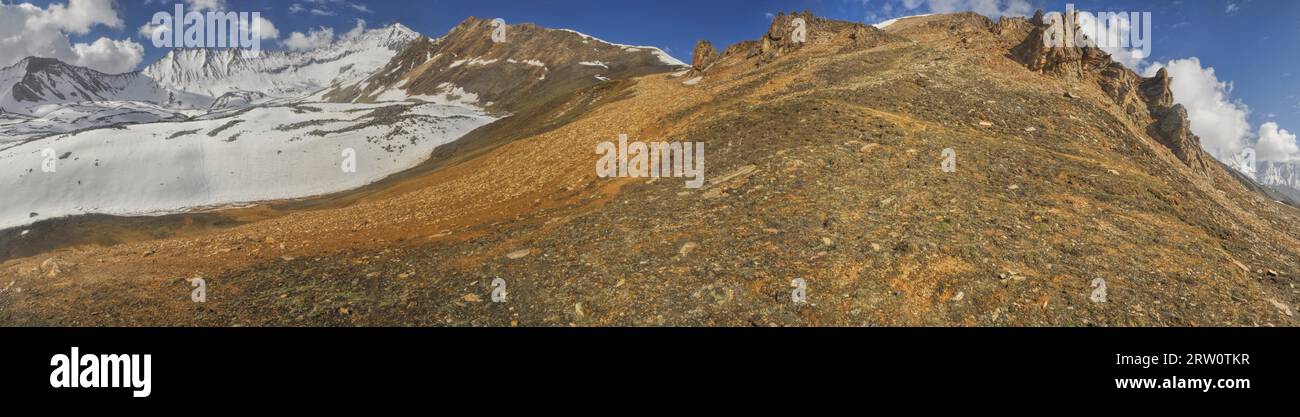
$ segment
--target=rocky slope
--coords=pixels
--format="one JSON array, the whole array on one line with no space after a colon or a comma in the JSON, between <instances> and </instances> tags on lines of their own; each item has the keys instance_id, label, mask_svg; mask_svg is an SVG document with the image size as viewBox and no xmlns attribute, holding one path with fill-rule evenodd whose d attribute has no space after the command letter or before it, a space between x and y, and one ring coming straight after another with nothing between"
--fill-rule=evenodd
<instances>
[{"instance_id":1,"label":"rocky slope","mask_svg":"<svg viewBox=\"0 0 1300 417\"><path fill-rule=\"evenodd\" d=\"M576 326L600 325L1295 326L1300 293L1300 210L1264 195L1200 152L1166 91L1167 77L1144 78L1108 63L1095 50L1037 50L1030 42L1042 26L1030 19L991 20L971 13L903 19L881 28L783 13L758 40L732 45L716 56L702 45L690 73L650 75L601 83L517 111L439 151L425 168L346 196L222 212L219 218L171 218L180 225L173 237L133 236L110 246L83 246L4 262L0 270L0 323L15 325L417 325ZM690 190L677 180L596 178L594 147L621 134L635 141L698 141L706 143L708 183ZM190 302L190 278L205 278L208 302ZM797 17L807 24L807 41L797 43L786 30ZM497 277L508 283L507 303L489 301ZM806 304L791 299L794 280L806 282ZM237 224L210 230L196 225L223 221ZM955 171L942 169L949 154L955 156Z\"/></svg>"}]
</instances>

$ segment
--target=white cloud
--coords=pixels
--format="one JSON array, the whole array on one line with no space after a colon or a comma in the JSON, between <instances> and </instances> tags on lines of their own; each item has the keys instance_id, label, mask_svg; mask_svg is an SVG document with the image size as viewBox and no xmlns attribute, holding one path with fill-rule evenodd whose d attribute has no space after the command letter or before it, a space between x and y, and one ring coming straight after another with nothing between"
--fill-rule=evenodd
<instances>
[{"instance_id":1,"label":"white cloud","mask_svg":"<svg viewBox=\"0 0 1300 417\"><path fill-rule=\"evenodd\" d=\"M301 50L314 49L330 45L333 42L334 34L333 28L322 28L309 31L306 35L300 32L293 32L286 39L281 42L285 47L295 50Z\"/></svg>"},{"instance_id":2,"label":"white cloud","mask_svg":"<svg viewBox=\"0 0 1300 417\"><path fill-rule=\"evenodd\" d=\"M362 4L353 3L348 6L360 12L365 13L374 13L366 5Z\"/></svg>"},{"instance_id":3,"label":"white cloud","mask_svg":"<svg viewBox=\"0 0 1300 417\"><path fill-rule=\"evenodd\" d=\"M1152 76L1161 68L1167 68L1172 80L1171 88L1176 102L1186 107L1190 121L1192 131L1201 138L1202 147L1210 154L1221 161L1229 161L1238 156L1247 145L1251 130L1247 117L1250 109L1245 104L1228 100L1233 84L1218 79L1213 68L1202 67L1198 58L1194 58L1174 60L1164 64L1153 64L1145 71L1147 76Z\"/></svg>"},{"instance_id":4,"label":"white cloud","mask_svg":"<svg viewBox=\"0 0 1300 417\"><path fill-rule=\"evenodd\" d=\"M78 56L78 60L72 64L108 73L120 73L132 71L142 61L144 50L142 45L130 40L113 40L102 37L90 44L80 43L73 46L75 52Z\"/></svg>"},{"instance_id":5,"label":"white cloud","mask_svg":"<svg viewBox=\"0 0 1300 417\"><path fill-rule=\"evenodd\" d=\"M207 10L220 11L226 10L225 0L185 0L189 10L198 11L203 11Z\"/></svg>"},{"instance_id":6,"label":"white cloud","mask_svg":"<svg viewBox=\"0 0 1300 417\"><path fill-rule=\"evenodd\" d=\"M110 0L71 0L66 3L56 3L42 8L29 3L13 4L0 4L0 67L7 67L28 56L55 58L70 64L86 66L93 69L109 73L129 71L139 64L143 54L143 47L132 41L101 38L89 44L81 43L73 45L68 36L86 34L93 28L101 25L113 28L121 28L124 24Z\"/></svg>"},{"instance_id":7,"label":"white cloud","mask_svg":"<svg viewBox=\"0 0 1300 417\"><path fill-rule=\"evenodd\" d=\"M1259 140L1255 147L1257 159L1265 161L1287 162L1300 161L1300 147L1297 143L1297 135L1281 128L1274 122L1266 122L1259 127Z\"/></svg>"},{"instance_id":8,"label":"white cloud","mask_svg":"<svg viewBox=\"0 0 1300 417\"><path fill-rule=\"evenodd\" d=\"M1025 16L1033 13L1034 7L1026 0L903 0L903 6L911 11L925 5L931 13L949 13L969 11L992 17L1005 16Z\"/></svg>"},{"instance_id":9,"label":"white cloud","mask_svg":"<svg viewBox=\"0 0 1300 417\"><path fill-rule=\"evenodd\" d=\"M32 29L46 25L52 25L61 29L65 32L80 35L86 34L93 27L97 25L103 25L119 29L123 24L112 4L111 0L70 0L66 5L59 3L50 4L48 8L35 19L27 21L27 28Z\"/></svg>"},{"instance_id":10,"label":"white cloud","mask_svg":"<svg viewBox=\"0 0 1300 417\"><path fill-rule=\"evenodd\" d=\"M252 22L254 32L258 34L261 39L275 39L279 38L279 32L275 25L270 21L263 17L259 17Z\"/></svg>"},{"instance_id":11,"label":"white cloud","mask_svg":"<svg viewBox=\"0 0 1300 417\"><path fill-rule=\"evenodd\" d=\"M341 38L344 39L349 39L354 38L361 35L365 32L366 28L366 23L364 19L357 18L354 28L345 33Z\"/></svg>"},{"instance_id":12,"label":"white cloud","mask_svg":"<svg viewBox=\"0 0 1300 417\"><path fill-rule=\"evenodd\" d=\"M1258 128L1258 133L1252 132L1247 118L1250 112L1249 107L1238 101L1230 101L1232 83L1218 80L1213 68L1203 67L1197 57L1175 60L1165 64L1153 64L1146 69L1145 76L1152 76L1161 68L1167 68L1172 79L1171 87L1176 102L1185 106L1188 112L1192 131L1201 138L1202 147L1216 159L1230 163L1237 160L1254 137L1259 137L1254 146L1257 159L1261 161L1292 162L1300 161L1300 146L1297 142L1297 135L1280 127L1276 122L1265 122Z\"/></svg>"},{"instance_id":13,"label":"white cloud","mask_svg":"<svg viewBox=\"0 0 1300 417\"><path fill-rule=\"evenodd\" d=\"M165 25L154 25L151 23L146 23L138 28L137 32L140 37L148 39L152 39L155 33L160 31L167 32L171 30L169 26Z\"/></svg>"},{"instance_id":14,"label":"white cloud","mask_svg":"<svg viewBox=\"0 0 1300 417\"><path fill-rule=\"evenodd\" d=\"M1229 3L1225 9L1225 14L1230 16L1235 14L1240 10L1240 6L1235 3Z\"/></svg>"}]
</instances>

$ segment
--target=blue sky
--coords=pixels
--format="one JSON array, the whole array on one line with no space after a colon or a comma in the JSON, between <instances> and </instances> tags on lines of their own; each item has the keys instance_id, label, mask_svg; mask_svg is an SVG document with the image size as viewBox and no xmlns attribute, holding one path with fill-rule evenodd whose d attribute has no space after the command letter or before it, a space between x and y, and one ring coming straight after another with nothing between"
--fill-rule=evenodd
<instances>
[{"instance_id":1,"label":"blue sky","mask_svg":"<svg viewBox=\"0 0 1300 417\"><path fill-rule=\"evenodd\" d=\"M399 22L429 36L440 36L467 16L500 17L511 23L530 22L544 26L577 30L612 42L657 46L686 62L697 39L706 39L721 47L763 34L773 12L807 10L832 18L870 23L890 18L937 11L976 10L989 15L1031 13L1036 9L1063 11L1067 1L1040 0L551 0L184 0L224 4L225 9L235 11L258 11L275 25L281 40L293 33L326 26L341 34L352 28L359 17L371 28ZM1203 67L1213 69L1215 78L1231 87L1226 102L1248 105L1251 135L1262 122L1275 121L1283 128L1300 129L1300 46L1300 0L1201 0L1163 1L1075 0L1075 9L1093 11L1148 11L1153 13L1153 57L1139 66L1196 56ZM165 53L136 32L157 11L170 10L175 0L116 0L115 5L123 24L116 28L97 24L84 34L68 34L72 43L88 43L102 37L134 40L145 47L139 68L152 62ZM26 0L39 7L78 0ZM266 49L282 48L277 42L263 43Z\"/></svg>"}]
</instances>

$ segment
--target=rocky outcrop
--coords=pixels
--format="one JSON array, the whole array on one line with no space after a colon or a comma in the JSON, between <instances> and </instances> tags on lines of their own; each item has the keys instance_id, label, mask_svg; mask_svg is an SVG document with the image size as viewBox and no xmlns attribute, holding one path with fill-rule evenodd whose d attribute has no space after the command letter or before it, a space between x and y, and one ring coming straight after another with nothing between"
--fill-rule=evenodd
<instances>
[{"instance_id":1,"label":"rocky outcrop","mask_svg":"<svg viewBox=\"0 0 1300 417\"><path fill-rule=\"evenodd\" d=\"M697 44L694 50L693 55L692 68L693 72L700 73L704 71L715 63L719 59L719 54L712 44L706 40L700 40Z\"/></svg>"},{"instance_id":2,"label":"rocky outcrop","mask_svg":"<svg viewBox=\"0 0 1300 417\"><path fill-rule=\"evenodd\" d=\"M1144 78L1113 60L1106 52L1091 46L1049 46L1045 39L1049 36L1050 25L1045 22L1041 9L1028 22L1031 28L1026 38L1010 51L1011 56L1031 70L1047 75L1084 82L1093 81L1133 122L1147 125L1149 135L1167 147L1184 163L1198 172L1206 175L1213 163L1200 146L1199 138L1191 132L1186 108L1175 104L1168 72L1162 68L1154 77ZM1009 23L994 28L1013 26Z\"/></svg>"},{"instance_id":3,"label":"rocky outcrop","mask_svg":"<svg viewBox=\"0 0 1300 417\"><path fill-rule=\"evenodd\" d=\"M806 11L801 13L793 13L789 14L781 13L774 18L767 33L761 40L760 51L765 60L769 60L787 52L800 48L821 31L820 19Z\"/></svg>"},{"instance_id":4,"label":"rocky outcrop","mask_svg":"<svg viewBox=\"0 0 1300 417\"><path fill-rule=\"evenodd\" d=\"M714 47L706 42L697 43L693 72L700 73L702 63L704 68L720 64L729 66L746 60L755 65L769 63L811 45L832 52L842 53L871 48L890 42L900 41L904 38L865 24L827 19L815 16L809 12L782 14L775 15L766 34L756 40L741 41L726 48L719 56L714 57L708 53Z\"/></svg>"},{"instance_id":5,"label":"rocky outcrop","mask_svg":"<svg viewBox=\"0 0 1300 417\"><path fill-rule=\"evenodd\" d=\"M1040 9L1028 22L1032 28L1028 36L1021 44L1012 49L1012 56L1032 70L1052 75L1082 77L1084 73L1102 69L1114 63L1109 54L1095 47L1087 46L1048 46L1047 41L1051 27L1044 19L1043 13ZM1076 32L1078 26L1076 21Z\"/></svg>"},{"instance_id":6,"label":"rocky outcrop","mask_svg":"<svg viewBox=\"0 0 1300 417\"><path fill-rule=\"evenodd\" d=\"M1171 77L1169 77L1167 69L1161 68L1155 76L1142 80L1140 87L1142 96L1153 109L1162 109L1171 107L1175 104L1171 87Z\"/></svg>"},{"instance_id":7,"label":"rocky outcrop","mask_svg":"<svg viewBox=\"0 0 1300 417\"><path fill-rule=\"evenodd\" d=\"M992 30L994 34L1005 36L1020 34L1022 35L1034 29L1029 20L1022 17L1004 17L999 18L997 23L993 26Z\"/></svg>"},{"instance_id":8,"label":"rocky outcrop","mask_svg":"<svg viewBox=\"0 0 1300 417\"><path fill-rule=\"evenodd\" d=\"M1180 103L1153 115L1157 120L1148 129L1148 134L1170 149L1181 161L1198 172L1207 174L1212 164L1208 155L1202 150L1199 138L1191 132L1189 119L1185 108Z\"/></svg>"},{"instance_id":9,"label":"rocky outcrop","mask_svg":"<svg viewBox=\"0 0 1300 417\"><path fill-rule=\"evenodd\" d=\"M1190 121L1186 109L1180 104L1175 104L1171 86L1172 79L1168 74L1167 70L1162 68L1153 77L1140 80L1139 92L1151 115L1156 121L1152 129L1151 135L1173 151L1176 156L1190 167L1199 172L1207 173L1213 164L1209 155L1204 152L1200 144L1200 139L1190 130ZM1132 71L1124 69L1129 75Z\"/></svg>"},{"instance_id":10,"label":"rocky outcrop","mask_svg":"<svg viewBox=\"0 0 1300 417\"><path fill-rule=\"evenodd\" d=\"M758 56L762 62L770 62L779 57L811 44L828 44L845 45L841 50L849 49L870 48L897 38L878 29L863 24L826 19L815 16L810 12L778 14L773 20L767 33L757 43L757 49L748 54L748 57ZM738 45L749 45L742 43Z\"/></svg>"}]
</instances>

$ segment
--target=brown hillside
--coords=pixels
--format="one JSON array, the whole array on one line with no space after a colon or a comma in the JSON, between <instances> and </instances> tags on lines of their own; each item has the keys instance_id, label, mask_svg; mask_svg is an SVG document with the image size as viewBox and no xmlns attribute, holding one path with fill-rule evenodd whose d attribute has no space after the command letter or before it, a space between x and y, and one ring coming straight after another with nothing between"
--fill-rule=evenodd
<instances>
[{"instance_id":1,"label":"brown hillside","mask_svg":"<svg viewBox=\"0 0 1300 417\"><path fill-rule=\"evenodd\" d=\"M760 39L731 46L718 56L696 49L713 61L682 75L658 74L598 84L539 106L532 106L479 131L435 157L435 169L365 190L365 197L336 207L297 211L204 235L63 250L0 264L0 323L12 325L603 325L1294 326L1300 298L1300 211L1248 187L1200 151L1166 92L1166 78L1144 79L1085 50L1042 53L1023 46L1039 27L1032 21L957 14L905 19L885 29L807 16L808 42L792 43L781 30L794 15L781 15ZM686 189L682 179L597 179L595 146L625 133L634 141L703 141L706 145L706 186ZM209 302L192 304L184 277L205 277ZM491 280L508 281L508 303L490 303ZM807 304L791 302L793 279L807 280ZM956 152L956 172L941 170L945 148Z\"/></svg>"}]
</instances>

